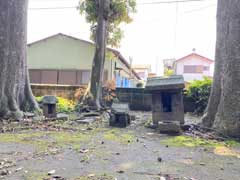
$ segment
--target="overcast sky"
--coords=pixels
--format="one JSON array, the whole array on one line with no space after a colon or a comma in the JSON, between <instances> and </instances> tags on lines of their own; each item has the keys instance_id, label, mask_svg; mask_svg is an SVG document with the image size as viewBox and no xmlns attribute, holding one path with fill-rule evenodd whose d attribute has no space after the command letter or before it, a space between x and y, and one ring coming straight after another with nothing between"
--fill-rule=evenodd
<instances>
[{"instance_id":1,"label":"overcast sky","mask_svg":"<svg viewBox=\"0 0 240 180\"><path fill-rule=\"evenodd\" d=\"M156 70L156 63L161 64L162 59L175 58L179 58L188 54L195 48L198 53L213 59L215 51L216 25L216 10L217 0L204 0L197 2L167 3L143 4L151 2L176 1L174 0L137 0L137 13L133 15L134 21L130 24L122 25L125 35L124 39L122 41L120 50L127 59L130 55L133 59L134 64L151 64L154 73ZM87 40L89 39L89 26L85 21L84 17L80 15L78 11L74 8L58 9L42 9L40 8L71 7L78 6L78 0L30 0L29 7L28 30L28 42L32 42L40 39L60 32L63 33Z\"/></svg>"}]
</instances>

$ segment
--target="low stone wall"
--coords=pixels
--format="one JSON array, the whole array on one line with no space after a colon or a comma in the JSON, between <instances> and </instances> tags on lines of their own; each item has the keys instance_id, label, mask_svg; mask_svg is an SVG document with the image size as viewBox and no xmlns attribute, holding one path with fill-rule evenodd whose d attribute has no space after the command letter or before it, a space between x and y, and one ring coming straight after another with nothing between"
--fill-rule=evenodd
<instances>
[{"instance_id":1,"label":"low stone wall","mask_svg":"<svg viewBox=\"0 0 240 180\"><path fill-rule=\"evenodd\" d=\"M58 96L69 99L75 99L74 95L75 95L76 90L80 88L85 89L86 89L86 86L77 86L59 85L53 85L35 84L31 84L31 86L34 96L38 96L51 95Z\"/></svg>"},{"instance_id":2,"label":"low stone wall","mask_svg":"<svg viewBox=\"0 0 240 180\"><path fill-rule=\"evenodd\" d=\"M152 103L152 95L146 92L144 88L117 88L116 91L117 96L120 102L130 103L129 104L129 106L131 110L151 111Z\"/></svg>"},{"instance_id":3,"label":"low stone wall","mask_svg":"<svg viewBox=\"0 0 240 180\"><path fill-rule=\"evenodd\" d=\"M128 103L131 110L140 111L151 111L152 109L152 96L150 93L146 92L144 88L117 88L116 91L117 96L120 102L123 102ZM74 95L75 95L76 90L80 88L85 89L86 89L86 86L78 86L58 85L51 85L37 84L33 84L31 85L34 96L38 96L51 95L58 96L69 99L75 99ZM195 108L196 108L193 102L189 102L184 99L184 111L187 112L194 112Z\"/></svg>"}]
</instances>

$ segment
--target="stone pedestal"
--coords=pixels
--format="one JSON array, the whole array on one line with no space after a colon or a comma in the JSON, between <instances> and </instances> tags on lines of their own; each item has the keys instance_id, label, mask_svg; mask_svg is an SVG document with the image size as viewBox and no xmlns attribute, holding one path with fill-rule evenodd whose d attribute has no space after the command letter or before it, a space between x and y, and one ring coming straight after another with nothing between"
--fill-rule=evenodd
<instances>
[{"instance_id":1,"label":"stone pedestal","mask_svg":"<svg viewBox=\"0 0 240 180\"><path fill-rule=\"evenodd\" d=\"M129 109L128 104L124 103L114 103L112 106L112 108L110 118L109 124L110 126L123 128L128 126L129 124L130 126L131 119L130 121Z\"/></svg>"}]
</instances>

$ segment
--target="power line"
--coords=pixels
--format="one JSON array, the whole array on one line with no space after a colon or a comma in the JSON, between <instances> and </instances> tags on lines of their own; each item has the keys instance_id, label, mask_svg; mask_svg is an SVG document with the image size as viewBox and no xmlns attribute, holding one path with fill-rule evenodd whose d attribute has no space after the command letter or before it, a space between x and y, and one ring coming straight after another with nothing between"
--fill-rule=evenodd
<instances>
[{"instance_id":1,"label":"power line","mask_svg":"<svg viewBox=\"0 0 240 180\"><path fill-rule=\"evenodd\" d=\"M62 10L67 9L76 9L79 7L77 6L76 6L62 7L64 6L60 7L48 7L34 8L29 8L29 10L61 10L64 9Z\"/></svg>"},{"instance_id":2,"label":"power line","mask_svg":"<svg viewBox=\"0 0 240 180\"><path fill-rule=\"evenodd\" d=\"M191 13L199 11L212 7L216 7L217 4L211 4L211 5L203 7L197 9L193 9L188 11L183 12L186 13L184 14Z\"/></svg>"},{"instance_id":3,"label":"power line","mask_svg":"<svg viewBox=\"0 0 240 180\"><path fill-rule=\"evenodd\" d=\"M139 5L144 5L159 4L164 4L179 3L193 2L208 1L206 0L176 0L172 1L156 1L150 2L136 3Z\"/></svg>"},{"instance_id":4,"label":"power line","mask_svg":"<svg viewBox=\"0 0 240 180\"><path fill-rule=\"evenodd\" d=\"M165 4L180 3L195 2L208 1L210 0L176 0L172 1L157 1L149 2L137 3L137 5L144 5L159 4ZM63 6L59 7L47 7L33 8L29 8L29 10L54 10L69 9L75 9L79 7L77 6L70 6L68 7ZM44 0L47 1L54 1L52 0Z\"/></svg>"}]
</instances>

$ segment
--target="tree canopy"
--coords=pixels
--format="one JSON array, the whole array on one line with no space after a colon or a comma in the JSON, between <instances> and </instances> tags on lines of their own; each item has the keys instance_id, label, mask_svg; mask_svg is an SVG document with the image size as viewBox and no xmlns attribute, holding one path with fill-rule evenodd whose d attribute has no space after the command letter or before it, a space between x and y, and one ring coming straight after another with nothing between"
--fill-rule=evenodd
<instances>
[{"instance_id":1,"label":"tree canopy","mask_svg":"<svg viewBox=\"0 0 240 180\"><path fill-rule=\"evenodd\" d=\"M108 22L107 32L106 37L107 35L107 44L113 47L119 47L120 45L121 40L123 37L123 32L121 28L119 27L121 23L129 23L133 20L132 19L129 14L136 12L136 0L109 0L110 5L110 9L107 9L105 13L105 18ZM91 23L91 38L94 42L95 40L95 36L96 32L97 22L99 4L99 0L80 0L79 5L80 13L85 15L87 23Z\"/></svg>"}]
</instances>

